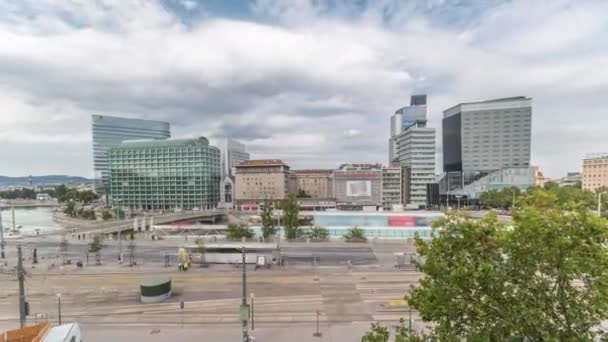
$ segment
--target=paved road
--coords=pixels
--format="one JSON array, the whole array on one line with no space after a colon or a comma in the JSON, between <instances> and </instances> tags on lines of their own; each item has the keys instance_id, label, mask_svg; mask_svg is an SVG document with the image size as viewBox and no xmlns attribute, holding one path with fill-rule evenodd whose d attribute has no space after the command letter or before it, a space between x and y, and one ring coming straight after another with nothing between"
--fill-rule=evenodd
<instances>
[{"instance_id":1,"label":"paved road","mask_svg":"<svg viewBox=\"0 0 608 342\"><path fill-rule=\"evenodd\" d=\"M93 330L107 326L137 326L152 327L180 326L182 317L179 308L179 301L185 301L184 323L187 328L221 328L218 336L232 336L233 329L238 329L238 308L241 288L240 271L236 269L194 269L190 272L180 272L158 269L151 273L108 273L113 267L86 268L80 273L48 273L27 275L26 292L32 313L46 314L51 322L57 322L57 293L62 293L62 311L63 321L76 320ZM248 292L255 292L255 320L258 327L280 328L266 331L273 336L286 336L287 331L283 328L299 324L311 325L316 319L316 310L320 311L320 321L326 327L343 324L367 324L372 321L381 321L391 325L407 315L407 307L388 307L389 300L402 298L413 284L418 282L420 275L416 272L383 268L311 267L306 269L290 268L250 271L248 278ZM138 296L138 287L143 278L160 275L172 275L174 294L168 302L155 304L140 304ZM0 288L4 289L0 297L0 327L14 327L17 323L17 285L14 277L0 277ZM140 330L140 337L147 336L150 331ZM102 341L100 335L93 335L91 340ZM285 341L273 338L269 335L268 341ZM346 339L332 339L337 342Z\"/></svg>"},{"instance_id":2,"label":"paved road","mask_svg":"<svg viewBox=\"0 0 608 342\"><path fill-rule=\"evenodd\" d=\"M351 265L366 265L378 263L378 259L371 245L339 243L327 246L304 245L300 244L296 245L282 244L281 249L287 265L311 265L315 259L319 265L347 265L350 261ZM154 244L147 241L136 241L135 254L137 262L150 263L164 263L164 255L170 255L173 262L177 254L178 247L164 244ZM58 242L38 238L40 239L27 239L20 242L23 248L23 252L26 259L31 259L35 247L37 250L37 254L40 259L58 258L62 254ZM74 263L79 260L86 261L86 253L88 249L88 242L69 239L66 254ZM111 262L117 261L120 250L117 240L104 242L105 248L100 252L102 261ZM16 241L12 241L5 247L9 257L14 257L16 253ZM122 245L123 256L127 258L129 241L123 240Z\"/></svg>"}]
</instances>

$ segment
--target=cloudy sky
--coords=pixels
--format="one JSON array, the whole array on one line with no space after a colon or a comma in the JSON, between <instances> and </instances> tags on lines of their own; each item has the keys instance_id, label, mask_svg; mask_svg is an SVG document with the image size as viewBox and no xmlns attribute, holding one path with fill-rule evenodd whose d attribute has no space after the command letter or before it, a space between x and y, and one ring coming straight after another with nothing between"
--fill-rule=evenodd
<instances>
[{"instance_id":1,"label":"cloudy sky","mask_svg":"<svg viewBox=\"0 0 608 342\"><path fill-rule=\"evenodd\" d=\"M411 93L428 93L430 124L440 130L442 110L460 102L521 95L534 97L532 162L554 178L579 169L583 154L608 151L608 1L564 0L529 1L469 0L295 0L289 1L267 0L0 0L0 175L61 174L92 176L90 114L103 114L171 121L173 137L227 135L244 141L255 158L282 158L294 168L332 167L341 162L386 162L389 116L399 107L407 104Z\"/></svg>"}]
</instances>

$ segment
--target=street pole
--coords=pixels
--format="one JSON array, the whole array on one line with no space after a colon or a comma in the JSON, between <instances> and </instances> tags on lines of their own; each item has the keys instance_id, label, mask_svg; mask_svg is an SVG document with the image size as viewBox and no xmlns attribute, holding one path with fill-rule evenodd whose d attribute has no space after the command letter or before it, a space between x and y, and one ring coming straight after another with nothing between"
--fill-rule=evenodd
<instances>
[{"instance_id":1,"label":"street pole","mask_svg":"<svg viewBox=\"0 0 608 342\"><path fill-rule=\"evenodd\" d=\"M247 300L246 277L246 253L245 246L243 246L242 249L242 307L245 307L247 304ZM249 340L248 331L248 327L247 320L243 319L242 323L243 335L243 341L246 342Z\"/></svg>"},{"instance_id":2,"label":"street pole","mask_svg":"<svg viewBox=\"0 0 608 342\"><path fill-rule=\"evenodd\" d=\"M320 311L318 310L316 310L316 330L314 334L313 332L313 337L321 337L322 335L319 328L319 319Z\"/></svg>"},{"instance_id":3,"label":"street pole","mask_svg":"<svg viewBox=\"0 0 608 342\"><path fill-rule=\"evenodd\" d=\"M12 228L13 232L16 231L15 216L14 199L12 202Z\"/></svg>"},{"instance_id":4,"label":"street pole","mask_svg":"<svg viewBox=\"0 0 608 342\"><path fill-rule=\"evenodd\" d=\"M2 215L1 206L0 209L0 244L1 252L0 250L1 258L4 259L5 259L5 253L4 246L5 248L4 237L4 228L2 222Z\"/></svg>"},{"instance_id":5,"label":"street pole","mask_svg":"<svg viewBox=\"0 0 608 342\"><path fill-rule=\"evenodd\" d=\"M602 192L599 192L598 195L597 213L598 216L601 216L601 204Z\"/></svg>"},{"instance_id":6,"label":"street pole","mask_svg":"<svg viewBox=\"0 0 608 342\"><path fill-rule=\"evenodd\" d=\"M515 199L516 201L515 195L515 191L513 191L512 194L513 198L512 196L512 207L510 208L514 208L515 206Z\"/></svg>"},{"instance_id":7,"label":"street pole","mask_svg":"<svg viewBox=\"0 0 608 342\"><path fill-rule=\"evenodd\" d=\"M412 331L412 308L409 302L408 301L409 313L409 319L408 326L409 332L411 335Z\"/></svg>"},{"instance_id":8,"label":"street pole","mask_svg":"<svg viewBox=\"0 0 608 342\"><path fill-rule=\"evenodd\" d=\"M251 301L251 330L253 331L255 330L254 321L254 295L253 291L250 295Z\"/></svg>"},{"instance_id":9,"label":"street pole","mask_svg":"<svg viewBox=\"0 0 608 342\"><path fill-rule=\"evenodd\" d=\"M21 329L25 326L26 314L25 292L24 287L24 274L22 260L22 249L21 245L17 245L18 262L18 266L17 273L18 271L19 294L19 304L20 324Z\"/></svg>"},{"instance_id":10,"label":"street pole","mask_svg":"<svg viewBox=\"0 0 608 342\"><path fill-rule=\"evenodd\" d=\"M62 325L62 321L61 306L61 293L57 294L58 304L58 324L61 325Z\"/></svg>"}]
</instances>

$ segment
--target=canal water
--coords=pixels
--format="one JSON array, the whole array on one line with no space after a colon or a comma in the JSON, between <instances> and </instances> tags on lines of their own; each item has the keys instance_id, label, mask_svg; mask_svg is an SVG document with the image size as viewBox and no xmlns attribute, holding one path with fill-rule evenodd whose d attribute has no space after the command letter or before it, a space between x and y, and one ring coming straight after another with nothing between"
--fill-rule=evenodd
<instances>
[{"instance_id":1,"label":"canal water","mask_svg":"<svg viewBox=\"0 0 608 342\"><path fill-rule=\"evenodd\" d=\"M15 226L17 227L22 226L18 229L22 235L36 235L37 232L42 233L48 232L54 230L60 230L61 228L58 224L53 221L53 213L56 208L48 207L40 207L36 208L15 208ZM1 212L2 216L2 225L6 231L5 236L10 235L7 229L12 229L12 212L10 208L3 208Z\"/></svg>"}]
</instances>

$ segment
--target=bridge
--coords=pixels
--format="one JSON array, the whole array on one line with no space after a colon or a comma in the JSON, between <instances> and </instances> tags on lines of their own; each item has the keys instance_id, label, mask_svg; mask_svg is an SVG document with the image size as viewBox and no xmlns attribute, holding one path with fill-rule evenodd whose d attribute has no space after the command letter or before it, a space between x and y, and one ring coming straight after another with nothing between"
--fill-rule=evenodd
<instances>
[{"instance_id":1,"label":"bridge","mask_svg":"<svg viewBox=\"0 0 608 342\"><path fill-rule=\"evenodd\" d=\"M145 231L150 229L152 225L164 225L176 222L187 221L199 221L213 224L220 219L226 216L227 212L218 210L211 210L207 211L193 211L153 215L140 216L135 218L116 221L112 221L89 223L85 225L73 224L66 224L66 230L73 230L78 234L114 234L125 231ZM51 234L65 234L67 231L58 231Z\"/></svg>"}]
</instances>

